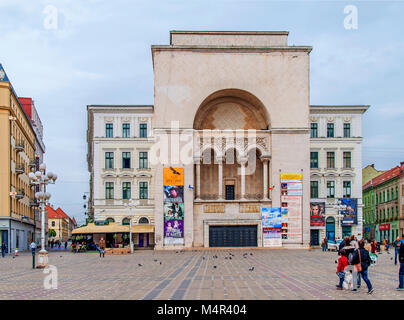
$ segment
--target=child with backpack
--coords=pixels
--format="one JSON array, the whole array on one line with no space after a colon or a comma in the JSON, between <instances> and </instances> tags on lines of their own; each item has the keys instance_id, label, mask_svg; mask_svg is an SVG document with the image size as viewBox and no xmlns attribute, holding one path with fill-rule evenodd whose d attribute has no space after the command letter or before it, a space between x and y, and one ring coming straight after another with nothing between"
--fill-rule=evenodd
<instances>
[{"instance_id":1,"label":"child with backpack","mask_svg":"<svg viewBox=\"0 0 404 320\"><path fill-rule=\"evenodd\" d=\"M336 272L339 278L339 283L337 286L336 284L337 290L342 290L343 288L343 284L345 277L345 269L348 265L348 259L343 255L342 254L338 260L337 272L336 270Z\"/></svg>"}]
</instances>

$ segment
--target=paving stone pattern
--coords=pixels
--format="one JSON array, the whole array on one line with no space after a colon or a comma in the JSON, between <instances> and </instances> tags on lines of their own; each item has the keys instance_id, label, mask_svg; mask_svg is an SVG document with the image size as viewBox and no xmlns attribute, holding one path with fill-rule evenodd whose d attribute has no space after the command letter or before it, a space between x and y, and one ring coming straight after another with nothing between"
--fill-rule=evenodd
<instances>
[{"instance_id":1,"label":"paving stone pattern","mask_svg":"<svg viewBox=\"0 0 404 320\"><path fill-rule=\"evenodd\" d=\"M45 289L43 284L46 276L41 269L32 269L32 256L26 252L15 258L8 256L0 259L0 299L125 299L214 300L218 299L231 300L259 300L276 299L289 300L293 299L304 300L365 299L404 300L404 292L394 290L398 285L398 266L394 266L394 254L382 253L377 264L369 269L369 277L375 289L374 295L367 295L366 284L362 280L362 286L356 294L347 290L339 291L335 289L338 279L336 272L336 252L323 252L319 250L293 250L224 249L218 250L150 251L137 251L132 255L108 255L101 259L97 253L49 252L49 263L57 267L58 289Z\"/></svg>"}]
</instances>

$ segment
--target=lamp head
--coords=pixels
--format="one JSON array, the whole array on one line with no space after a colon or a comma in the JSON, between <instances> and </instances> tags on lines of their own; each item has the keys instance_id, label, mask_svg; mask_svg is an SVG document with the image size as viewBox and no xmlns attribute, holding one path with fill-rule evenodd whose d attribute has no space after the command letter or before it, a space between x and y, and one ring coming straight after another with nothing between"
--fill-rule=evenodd
<instances>
[{"instance_id":1,"label":"lamp head","mask_svg":"<svg viewBox=\"0 0 404 320\"><path fill-rule=\"evenodd\" d=\"M39 171L37 171L36 170L35 175L37 178L38 179L40 179L42 175L43 174Z\"/></svg>"},{"instance_id":2,"label":"lamp head","mask_svg":"<svg viewBox=\"0 0 404 320\"><path fill-rule=\"evenodd\" d=\"M45 171L46 169L46 165L47 164L44 163L40 164L39 168L41 171Z\"/></svg>"}]
</instances>

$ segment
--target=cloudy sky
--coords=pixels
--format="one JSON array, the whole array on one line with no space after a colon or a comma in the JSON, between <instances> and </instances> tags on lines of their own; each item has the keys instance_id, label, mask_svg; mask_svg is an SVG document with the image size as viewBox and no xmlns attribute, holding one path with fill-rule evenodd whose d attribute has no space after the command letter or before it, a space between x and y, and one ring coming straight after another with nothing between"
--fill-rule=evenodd
<instances>
[{"instance_id":1,"label":"cloudy sky","mask_svg":"<svg viewBox=\"0 0 404 320\"><path fill-rule=\"evenodd\" d=\"M153 104L153 74L150 45L155 44L169 44L169 30L228 30L289 31L289 44L314 46L311 55L311 104L370 104L370 108L363 118L363 165L374 163L377 169L388 169L404 161L404 50L403 23L404 1L233 1L229 0L201 1L188 0L178 1L112 1L90 0L71 1L65 0L0 0L0 60L19 96L33 97L44 126L45 143L47 148L45 160L49 169L60 175L57 185L49 187L55 207L60 206L70 215L84 222L82 194L89 190L86 157L87 152L86 137L86 105L91 104ZM344 29L344 8L348 5L356 5L358 12L358 29Z\"/></svg>"}]
</instances>

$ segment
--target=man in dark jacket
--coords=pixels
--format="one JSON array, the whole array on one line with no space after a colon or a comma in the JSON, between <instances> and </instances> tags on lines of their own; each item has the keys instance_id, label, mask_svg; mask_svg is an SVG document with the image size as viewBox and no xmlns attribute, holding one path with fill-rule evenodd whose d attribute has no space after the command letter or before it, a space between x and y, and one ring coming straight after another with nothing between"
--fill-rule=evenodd
<instances>
[{"instance_id":1,"label":"man in dark jacket","mask_svg":"<svg viewBox=\"0 0 404 320\"><path fill-rule=\"evenodd\" d=\"M368 294L373 294L374 290L370 281L368 278L368 267L371 263L371 261L369 253L364 247L365 244L363 240L358 241L359 248L358 249L354 251L353 256L352 263L355 265L360 263L361 265L361 271L357 272L359 273L358 280L358 285L360 288L360 278L362 277L366 284L367 284L368 290ZM355 291L357 290L352 290Z\"/></svg>"},{"instance_id":2,"label":"man in dark jacket","mask_svg":"<svg viewBox=\"0 0 404 320\"><path fill-rule=\"evenodd\" d=\"M397 290L402 291L404 291L404 237L403 235L399 248L399 254L398 252L399 258L400 267L399 272L399 286L397 289Z\"/></svg>"}]
</instances>

